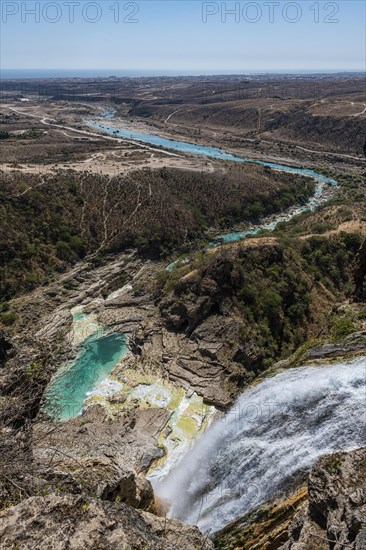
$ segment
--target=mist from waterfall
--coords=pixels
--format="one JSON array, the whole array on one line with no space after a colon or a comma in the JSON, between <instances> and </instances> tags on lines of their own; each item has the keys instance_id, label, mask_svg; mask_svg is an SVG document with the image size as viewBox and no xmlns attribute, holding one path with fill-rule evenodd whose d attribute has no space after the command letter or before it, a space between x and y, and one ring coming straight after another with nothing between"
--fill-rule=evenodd
<instances>
[{"instance_id":1,"label":"mist from waterfall","mask_svg":"<svg viewBox=\"0 0 366 550\"><path fill-rule=\"evenodd\" d=\"M282 372L245 391L228 412L214 422L204 435L184 457L174 470L170 471L166 478L153 485L158 496L171 502L170 516L181 520L186 523L198 525L202 532L216 532L234 520L275 495L283 494L302 478L320 456L339 450L346 450L364 445L366 441L366 357L360 357L350 361L318 366L307 366Z\"/></svg>"}]
</instances>

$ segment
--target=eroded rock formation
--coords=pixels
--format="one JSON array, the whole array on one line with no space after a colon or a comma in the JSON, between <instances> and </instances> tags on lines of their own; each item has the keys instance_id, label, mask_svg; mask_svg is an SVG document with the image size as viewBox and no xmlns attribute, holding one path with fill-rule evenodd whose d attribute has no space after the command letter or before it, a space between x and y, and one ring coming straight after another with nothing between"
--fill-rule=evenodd
<instances>
[{"instance_id":1,"label":"eroded rock formation","mask_svg":"<svg viewBox=\"0 0 366 550\"><path fill-rule=\"evenodd\" d=\"M313 468L308 480L309 499L308 504L295 517L289 529L289 540L280 550L341 550L345 548L357 550L362 550L366 548L366 449L360 449L349 453L338 453L325 457Z\"/></svg>"}]
</instances>

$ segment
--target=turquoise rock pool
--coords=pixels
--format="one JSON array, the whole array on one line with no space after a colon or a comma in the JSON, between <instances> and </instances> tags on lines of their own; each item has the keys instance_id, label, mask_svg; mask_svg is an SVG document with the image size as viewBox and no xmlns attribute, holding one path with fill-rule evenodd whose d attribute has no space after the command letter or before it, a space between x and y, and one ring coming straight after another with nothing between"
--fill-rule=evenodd
<instances>
[{"instance_id":1,"label":"turquoise rock pool","mask_svg":"<svg viewBox=\"0 0 366 550\"><path fill-rule=\"evenodd\" d=\"M55 421L66 421L82 413L83 404L88 394L113 371L115 367L128 350L126 336L120 333L115 333L104 335L99 332L85 339L81 346L75 359L61 367L52 381L46 393L46 403L44 409Z\"/></svg>"}]
</instances>

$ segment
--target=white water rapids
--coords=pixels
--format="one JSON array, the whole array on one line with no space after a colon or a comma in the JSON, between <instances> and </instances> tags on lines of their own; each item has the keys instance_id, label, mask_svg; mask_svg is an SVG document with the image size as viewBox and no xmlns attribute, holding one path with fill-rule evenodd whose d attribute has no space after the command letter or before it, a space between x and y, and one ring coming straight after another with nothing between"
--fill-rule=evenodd
<instances>
[{"instance_id":1,"label":"white water rapids","mask_svg":"<svg viewBox=\"0 0 366 550\"><path fill-rule=\"evenodd\" d=\"M318 457L331 452L359 447L366 443L365 423L366 389L366 357L361 357L351 361L319 366L307 366L285 371L245 391L227 413L213 423L201 438L167 477L154 485L155 492L171 504L170 515L186 523L198 525L202 532L212 534L273 496L283 493L312 466Z\"/></svg>"}]
</instances>

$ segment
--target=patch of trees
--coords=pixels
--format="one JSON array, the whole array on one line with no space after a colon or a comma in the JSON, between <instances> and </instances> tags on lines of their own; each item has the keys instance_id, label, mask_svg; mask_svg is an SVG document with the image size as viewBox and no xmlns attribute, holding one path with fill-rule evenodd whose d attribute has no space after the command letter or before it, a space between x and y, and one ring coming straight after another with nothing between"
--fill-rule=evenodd
<instances>
[{"instance_id":1,"label":"patch of trees","mask_svg":"<svg viewBox=\"0 0 366 550\"><path fill-rule=\"evenodd\" d=\"M80 233L79 221L81 213L78 194L73 193L68 187L61 184L58 189L55 180L44 187L30 187L39 183L35 176L23 181L15 181L4 177L0 193L0 297L0 305L6 306L6 302L18 293L31 290L42 284L46 284L55 272L64 270L68 264L75 262L86 254L86 245ZM4 324L11 324L15 320L10 312L2 310L1 319Z\"/></svg>"},{"instance_id":2,"label":"patch of trees","mask_svg":"<svg viewBox=\"0 0 366 550\"><path fill-rule=\"evenodd\" d=\"M187 317L186 324L189 330L197 326L197 314L195 308L185 307L186 303L203 300L211 306L209 312L225 316L233 314L240 324L243 344L249 343L264 351L261 368L265 369L276 359L286 356L304 343L309 337L310 326L314 322L313 315L314 299L313 290L321 284L328 289L329 313L335 300L350 295L353 281L353 266L361 241L360 235L344 233L331 238L315 237L305 241L290 239L271 246L248 247L244 246L232 250L224 249L213 256L209 254L197 255L188 266L175 269L172 273L159 277L157 282L165 309L168 295L173 308L174 320L181 311ZM194 278L183 279L188 272L195 272ZM189 311L193 311L194 318L189 319ZM169 309L166 319L169 325ZM199 324L204 319L198 319Z\"/></svg>"},{"instance_id":3,"label":"patch of trees","mask_svg":"<svg viewBox=\"0 0 366 550\"><path fill-rule=\"evenodd\" d=\"M0 302L5 303L18 293L31 290L42 284L47 284L56 272L62 272L69 266L87 255L98 251L102 254L119 252L130 247L136 247L140 253L151 258L165 257L182 246L191 248L201 241L208 242L207 229L214 226L218 231L244 221L257 221L263 216L285 209L292 204L305 201L314 191L313 180L286 173L280 173L255 165L236 166L228 162L223 173L214 173L164 169L155 171L141 170L122 177L109 178L101 175L60 172L56 175L41 176L20 174L0 175ZM11 324L15 319L5 311L3 322Z\"/></svg>"}]
</instances>

